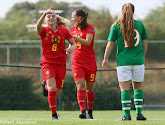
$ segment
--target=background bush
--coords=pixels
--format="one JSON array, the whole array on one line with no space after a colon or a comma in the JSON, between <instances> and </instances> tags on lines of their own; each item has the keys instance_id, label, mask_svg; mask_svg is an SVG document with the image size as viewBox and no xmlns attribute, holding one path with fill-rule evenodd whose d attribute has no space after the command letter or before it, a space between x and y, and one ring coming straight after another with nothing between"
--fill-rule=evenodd
<instances>
[{"instance_id":1,"label":"background bush","mask_svg":"<svg viewBox=\"0 0 165 125\"><path fill-rule=\"evenodd\" d=\"M1 105L0 109L3 110L48 110L49 108L48 102L46 98L42 95L42 88L40 84L41 83L35 83L31 77L15 74L6 74L0 76L0 89L1 87L0 96L0 105ZM95 84L95 98L94 109L97 110L104 110L111 109L115 110L117 109L121 109L120 96L120 91L117 83L116 82L111 80L107 81L97 81ZM72 76L67 76L65 82L64 87L62 93L62 110L79 110L79 108L77 100L77 92L75 83ZM58 108L59 106L59 101L58 99L57 106Z\"/></svg>"},{"instance_id":2,"label":"background bush","mask_svg":"<svg viewBox=\"0 0 165 125\"><path fill-rule=\"evenodd\" d=\"M100 80L96 80L95 85L95 97L94 110L105 110L109 109L117 110L121 109L120 92L119 86L118 85L117 80L111 80L111 79L107 81ZM65 110L79 110L79 108L77 100L77 93L76 86L75 84L72 76L67 76L65 82L62 94L63 108Z\"/></svg>"},{"instance_id":3,"label":"background bush","mask_svg":"<svg viewBox=\"0 0 165 125\"><path fill-rule=\"evenodd\" d=\"M1 87L0 96L0 109L3 110L34 110L47 109L48 105L46 101L43 100L39 94L35 93L34 94L33 85L34 82L31 77L24 76L20 75L8 74L6 75L1 75L0 82L0 89Z\"/></svg>"}]
</instances>

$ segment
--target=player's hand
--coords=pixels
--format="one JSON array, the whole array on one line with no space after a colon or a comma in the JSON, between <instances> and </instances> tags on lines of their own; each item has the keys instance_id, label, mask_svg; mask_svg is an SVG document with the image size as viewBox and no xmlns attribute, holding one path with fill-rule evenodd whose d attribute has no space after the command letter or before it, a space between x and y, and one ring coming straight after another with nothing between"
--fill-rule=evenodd
<instances>
[{"instance_id":1,"label":"player's hand","mask_svg":"<svg viewBox=\"0 0 165 125\"><path fill-rule=\"evenodd\" d=\"M108 67L108 60L103 60L102 65L103 69L105 69L105 71Z\"/></svg>"},{"instance_id":2,"label":"player's hand","mask_svg":"<svg viewBox=\"0 0 165 125\"><path fill-rule=\"evenodd\" d=\"M71 54L74 50L74 48L73 47L69 47L65 49L67 55Z\"/></svg>"},{"instance_id":3,"label":"player's hand","mask_svg":"<svg viewBox=\"0 0 165 125\"><path fill-rule=\"evenodd\" d=\"M77 38L77 35L71 34L73 38Z\"/></svg>"},{"instance_id":4,"label":"player's hand","mask_svg":"<svg viewBox=\"0 0 165 125\"><path fill-rule=\"evenodd\" d=\"M52 7L48 9L45 11L45 13L46 15L54 13L53 12Z\"/></svg>"}]
</instances>

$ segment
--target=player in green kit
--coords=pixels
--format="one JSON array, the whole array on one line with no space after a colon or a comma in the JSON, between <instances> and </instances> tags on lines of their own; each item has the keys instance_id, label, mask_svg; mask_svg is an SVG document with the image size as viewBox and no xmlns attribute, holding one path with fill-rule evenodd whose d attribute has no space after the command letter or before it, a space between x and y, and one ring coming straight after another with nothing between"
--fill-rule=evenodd
<instances>
[{"instance_id":1,"label":"player in green kit","mask_svg":"<svg viewBox=\"0 0 165 125\"><path fill-rule=\"evenodd\" d=\"M147 49L147 39L148 39L146 31L144 26L142 22L133 19L134 11L134 5L130 3L129 3L122 5L122 11L121 15L117 21L112 25L110 33L108 39L107 47L106 48L104 58L102 65L103 69L107 69L108 65L108 58L111 53L114 46L115 42L117 42L117 73L121 94L122 109L124 110L124 118L123 116L121 120L131 120L130 112L131 108L131 98L129 90L130 88L130 81L132 80L133 87L134 91L134 102L136 110L137 115L136 119L139 120L146 120L146 119L142 114L141 112L143 103L143 97L142 82L144 79L144 71L145 73L144 61Z\"/></svg>"}]
</instances>

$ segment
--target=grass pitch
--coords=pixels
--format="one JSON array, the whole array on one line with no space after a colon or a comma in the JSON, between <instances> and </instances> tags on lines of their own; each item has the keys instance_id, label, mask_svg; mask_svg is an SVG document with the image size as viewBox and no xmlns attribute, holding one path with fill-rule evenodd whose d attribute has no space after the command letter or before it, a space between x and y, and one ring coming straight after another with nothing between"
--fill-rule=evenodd
<instances>
[{"instance_id":1,"label":"grass pitch","mask_svg":"<svg viewBox=\"0 0 165 125\"><path fill-rule=\"evenodd\" d=\"M8 111L9 110L2 111L1 109L0 114L0 125L85 125L83 124L88 125L165 125L165 111L143 111L144 116L147 117L147 121L136 121L136 113L135 111L131 111L131 113L132 121L116 121L119 119L123 116L123 111L116 111L112 110L106 111L93 111L94 120L84 119L79 119L78 117L80 113L80 111L58 111L59 119L58 121L52 121L51 118L51 111L16 111L12 110Z\"/></svg>"}]
</instances>

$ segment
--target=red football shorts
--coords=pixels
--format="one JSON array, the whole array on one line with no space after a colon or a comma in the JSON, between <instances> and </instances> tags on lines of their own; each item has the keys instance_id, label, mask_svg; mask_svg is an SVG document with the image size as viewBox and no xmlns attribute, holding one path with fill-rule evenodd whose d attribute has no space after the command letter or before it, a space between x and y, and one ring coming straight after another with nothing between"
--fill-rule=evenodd
<instances>
[{"instance_id":1,"label":"red football shorts","mask_svg":"<svg viewBox=\"0 0 165 125\"><path fill-rule=\"evenodd\" d=\"M66 72L66 64L58 64L54 65L53 63L53 65L45 63L41 65L41 67L43 78L43 82L46 83L46 80L51 77L54 77L56 81L56 86L58 89L62 89L63 88L64 80Z\"/></svg>"},{"instance_id":2,"label":"red football shorts","mask_svg":"<svg viewBox=\"0 0 165 125\"><path fill-rule=\"evenodd\" d=\"M85 78L85 80L89 82L95 82L96 70L94 71L89 70L84 68L85 67L80 66L72 65L72 66L71 70L72 68L72 73L75 81L79 79L80 78L86 77Z\"/></svg>"}]
</instances>

